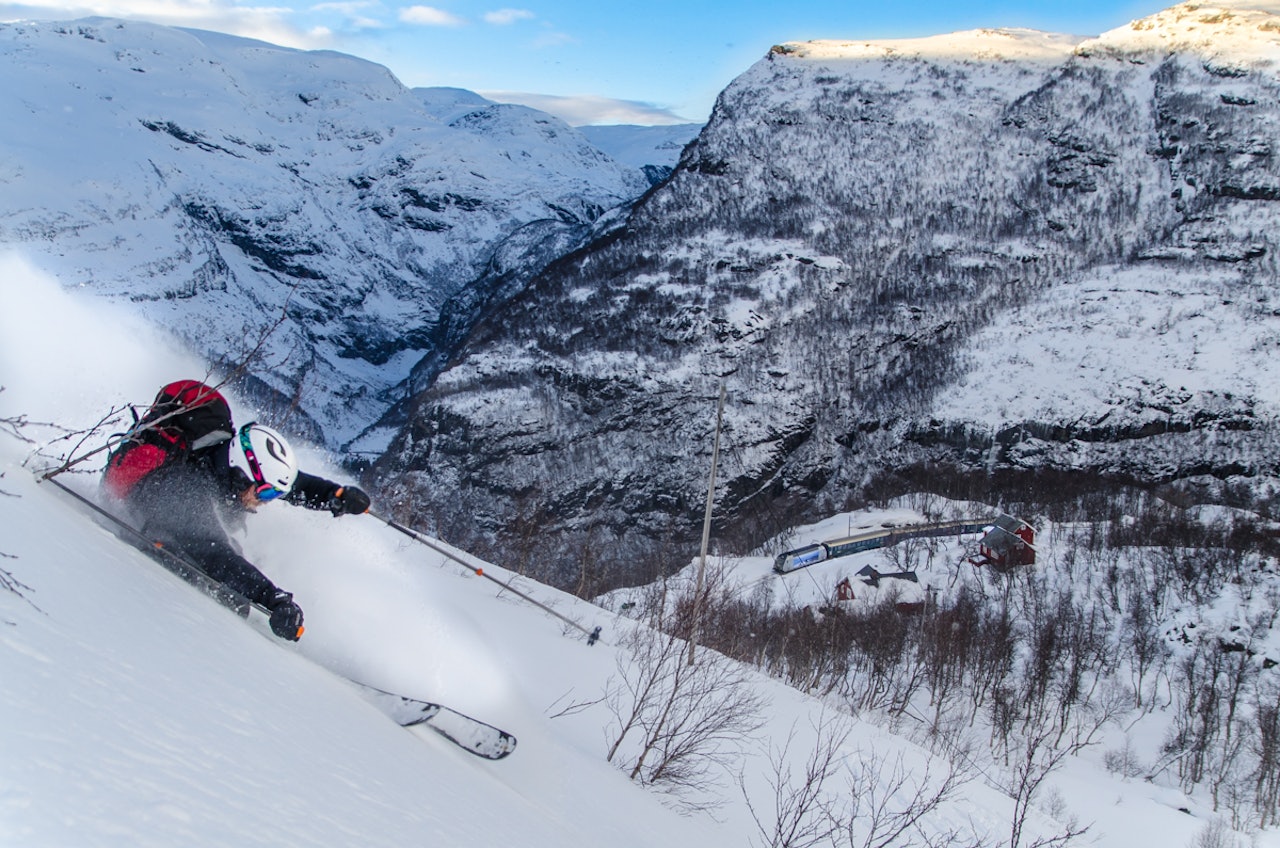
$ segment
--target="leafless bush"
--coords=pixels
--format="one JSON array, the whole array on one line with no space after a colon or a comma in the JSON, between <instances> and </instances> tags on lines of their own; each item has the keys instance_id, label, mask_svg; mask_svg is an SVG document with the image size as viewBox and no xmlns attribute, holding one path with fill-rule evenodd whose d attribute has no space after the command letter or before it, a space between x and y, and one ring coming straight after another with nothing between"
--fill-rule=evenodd
<instances>
[{"instance_id":1,"label":"leafless bush","mask_svg":"<svg viewBox=\"0 0 1280 848\"><path fill-rule=\"evenodd\" d=\"M1049 776L1059 768L1068 757L1077 753L1091 741L1092 735L1109 716L1105 716L1097 722L1084 723L1068 729L1055 725L1048 715L1041 715L1039 723L1025 725L1024 729L1007 749L1011 754L1009 780L1005 790L1014 803L1007 848L1021 848L1024 844L1027 820L1035 801ZM1088 830L1088 826L1081 826L1074 821L1068 821L1060 832L1052 836L1039 838L1028 843L1028 848L1041 848L1068 845Z\"/></svg>"},{"instance_id":2,"label":"leafless bush","mask_svg":"<svg viewBox=\"0 0 1280 848\"><path fill-rule=\"evenodd\" d=\"M1263 681L1254 691L1254 735L1250 748L1256 764L1252 783L1260 828L1272 827L1280 822L1280 686L1272 681Z\"/></svg>"},{"instance_id":3,"label":"leafless bush","mask_svg":"<svg viewBox=\"0 0 1280 848\"><path fill-rule=\"evenodd\" d=\"M770 749L769 795L762 799L752 798L744 776L738 779L758 830L759 844L773 848L809 848L816 845L847 845L852 848L956 848L984 844L978 837L963 838L958 829L936 826L938 812L971 778L951 760L939 775L937 760L929 760L922 766L909 767L902 754L892 758L873 750L844 753L852 727L842 720L830 719L815 727L815 742L801 768L793 766L792 749L796 734L792 733L783 745Z\"/></svg>"},{"instance_id":4,"label":"leafless bush","mask_svg":"<svg viewBox=\"0 0 1280 848\"><path fill-rule=\"evenodd\" d=\"M854 711L883 710L890 712L900 710L923 681L918 664L919 655L914 646L915 635L911 620L896 609L894 599L889 598L876 606L861 613L849 616L856 623L850 629L853 641L848 660L849 669L842 691Z\"/></svg>"},{"instance_id":5,"label":"leafless bush","mask_svg":"<svg viewBox=\"0 0 1280 848\"><path fill-rule=\"evenodd\" d=\"M1215 817L1200 830L1189 844L1188 848L1237 848L1240 844L1224 819L1220 817Z\"/></svg>"},{"instance_id":6,"label":"leafless bush","mask_svg":"<svg viewBox=\"0 0 1280 848\"><path fill-rule=\"evenodd\" d=\"M833 808L832 815L840 822L838 841L852 848L939 848L969 844L975 846L982 844L981 840L964 840L958 830L940 830L928 826L929 819L970 780L970 775L950 761L941 775L936 772L937 761L929 760L923 768L908 768L901 754L891 761L888 756L871 751L862 753L856 762L851 765L844 807Z\"/></svg>"},{"instance_id":7,"label":"leafless bush","mask_svg":"<svg viewBox=\"0 0 1280 848\"><path fill-rule=\"evenodd\" d=\"M1107 751L1104 755L1104 765L1108 771L1126 778L1136 778L1148 772L1141 760L1130 739L1126 737L1122 747Z\"/></svg>"},{"instance_id":8,"label":"leafless bush","mask_svg":"<svg viewBox=\"0 0 1280 848\"><path fill-rule=\"evenodd\" d=\"M744 776L739 774L739 782L762 844L771 848L809 848L816 845L828 844L840 826L830 812L834 802L827 785L842 768L841 748L847 739L852 728L845 723L829 720L816 728L816 741L799 773L791 765L791 749L795 739L794 730L781 746L772 746L769 752L770 772L767 779L771 794L763 800L771 807L765 814L760 811L766 804L753 800Z\"/></svg>"},{"instance_id":9,"label":"leafless bush","mask_svg":"<svg viewBox=\"0 0 1280 848\"><path fill-rule=\"evenodd\" d=\"M766 704L745 667L710 651L700 651L696 664L689 663L684 640L655 628L640 627L622 644L625 649L619 656L618 673L608 683L605 699L616 720L607 759L626 771L632 780L670 792L682 806L697 808L706 803L697 799L713 782L716 769L727 768L740 754L740 745L759 729Z\"/></svg>"},{"instance_id":10,"label":"leafless bush","mask_svg":"<svg viewBox=\"0 0 1280 848\"><path fill-rule=\"evenodd\" d=\"M26 596L25 592L30 592L35 590L18 580L8 569L0 568L0 588L17 596L38 611L42 610ZM8 559L17 559L14 556L0 552L0 557Z\"/></svg>"},{"instance_id":11,"label":"leafless bush","mask_svg":"<svg viewBox=\"0 0 1280 848\"><path fill-rule=\"evenodd\" d=\"M0 418L0 431L19 441L35 446L26 462L39 455L51 445L79 437L77 447L90 437L100 432L103 427L116 421L121 410L115 409L93 426L84 430L73 430L62 425L50 422L33 421L25 414ZM33 437L33 431L48 432L55 434L47 443L42 443L39 438ZM0 386L0 392L4 391L6 387Z\"/></svg>"},{"instance_id":12,"label":"leafless bush","mask_svg":"<svg viewBox=\"0 0 1280 848\"><path fill-rule=\"evenodd\" d=\"M33 591L30 587L20 581L8 569L0 568L0 589L13 594L25 601L35 609L40 609L23 593ZM15 555L10 554L0 551L0 559L18 559ZM1 489L0 496L9 497L18 497ZM4 477L4 473L0 473L0 480Z\"/></svg>"}]
</instances>

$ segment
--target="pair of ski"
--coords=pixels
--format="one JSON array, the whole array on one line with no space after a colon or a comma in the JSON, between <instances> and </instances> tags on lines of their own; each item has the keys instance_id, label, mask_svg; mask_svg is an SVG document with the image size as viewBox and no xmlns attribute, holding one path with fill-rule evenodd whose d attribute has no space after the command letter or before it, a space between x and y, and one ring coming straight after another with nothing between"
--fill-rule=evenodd
<instances>
[{"instance_id":1,"label":"pair of ski","mask_svg":"<svg viewBox=\"0 0 1280 848\"><path fill-rule=\"evenodd\" d=\"M443 705L399 695L345 677L359 690L363 697L404 728L426 727L470 753L489 760L499 760L510 754L516 747L516 738L505 731ZM268 611L212 578L182 554L152 541L139 531L98 504L52 477L43 478L107 521L117 534L161 565L219 603L247 620L254 609L269 616Z\"/></svg>"}]
</instances>

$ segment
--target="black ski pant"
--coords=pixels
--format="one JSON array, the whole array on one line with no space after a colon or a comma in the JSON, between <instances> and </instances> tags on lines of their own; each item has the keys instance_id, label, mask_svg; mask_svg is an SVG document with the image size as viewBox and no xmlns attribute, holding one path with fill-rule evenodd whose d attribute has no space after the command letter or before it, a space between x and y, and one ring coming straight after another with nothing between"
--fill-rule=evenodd
<instances>
[{"instance_id":1,"label":"black ski pant","mask_svg":"<svg viewBox=\"0 0 1280 848\"><path fill-rule=\"evenodd\" d=\"M188 557L210 577L251 601L269 606L278 588L249 561L239 554L226 542L204 538L178 537L159 540L167 547Z\"/></svg>"}]
</instances>

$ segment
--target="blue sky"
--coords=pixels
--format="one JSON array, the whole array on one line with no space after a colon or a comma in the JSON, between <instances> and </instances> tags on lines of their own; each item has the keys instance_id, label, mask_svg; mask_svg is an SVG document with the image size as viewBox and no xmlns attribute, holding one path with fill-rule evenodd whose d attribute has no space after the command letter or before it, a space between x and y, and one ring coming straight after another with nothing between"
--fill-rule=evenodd
<instances>
[{"instance_id":1,"label":"blue sky","mask_svg":"<svg viewBox=\"0 0 1280 848\"><path fill-rule=\"evenodd\" d=\"M252 5L216 0L29 0L21 5L0 1L0 21L24 18L65 19L94 15L133 18L235 33L298 48L339 50L386 65L407 85L460 87L545 108L577 124L703 122L708 116L716 94L777 43L796 40L902 38L984 27L1020 27L1092 36L1173 5L1175 0L911 0L770 0L649 0L644 4L607 0L430 0L429 4L380 0L323 0Z\"/></svg>"}]
</instances>

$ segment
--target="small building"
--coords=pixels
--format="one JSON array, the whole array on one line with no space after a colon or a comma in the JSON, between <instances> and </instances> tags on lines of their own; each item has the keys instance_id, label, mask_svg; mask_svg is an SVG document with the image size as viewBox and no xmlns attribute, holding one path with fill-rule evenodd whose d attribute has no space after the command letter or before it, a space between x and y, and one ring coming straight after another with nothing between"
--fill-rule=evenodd
<instances>
[{"instance_id":1,"label":"small building","mask_svg":"<svg viewBox=\"0 0 1280 848\"><path fill-rule=\"evenodd\" d=\"M902 571L886 573L882 573L868 564L856 573L866 585L878 588L882 579L895 579L915 583L920 582L915 571Z\"/></svg>"},{"instance_id":2,"label":"small building","mask_svg":"<svg viewBox=\"0 0 1280 848\"><path fill-rule=\"evenodd\" d=\"M860 583L855 585L850 577L844 577L836 586L837 610L841 604L855 602L874 604L885 598L892 598L896 611L906 614L921 612L924 607L924 588L920 586L917 574L913 571L882 573L868 565L857 573ZM882 581L898 581L887 585ZM859 585L863 587L860 592L854 588Z\"/></svg>"},{"instance_id":3,"label":"small building","mask_svg":"<svg viewBox=\"0 0 1280 848\"><path fill-rule=\"evenodd\" d=\"M1002 572L1021 566L1032 565L1036 562L1035 529L1023 520L1004 514L988 529L979 542L979 555L969 561L977 566L987 566Z\"/></svg>"}]
</instances>

